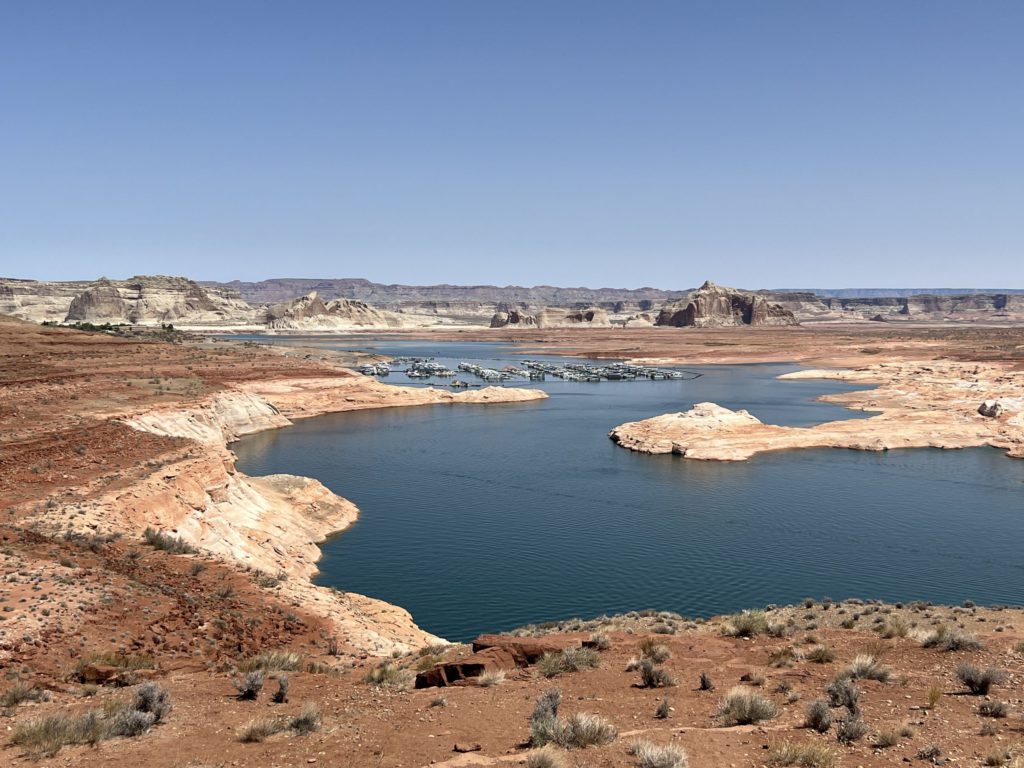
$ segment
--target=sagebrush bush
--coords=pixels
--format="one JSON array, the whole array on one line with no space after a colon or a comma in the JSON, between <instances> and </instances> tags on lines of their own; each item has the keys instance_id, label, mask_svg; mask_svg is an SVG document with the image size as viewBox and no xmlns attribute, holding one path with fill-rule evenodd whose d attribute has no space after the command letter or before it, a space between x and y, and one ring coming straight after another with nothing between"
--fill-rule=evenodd
<instances>
[{"instance_id":1,"label":"sagebrush bush","mask_svg":"<svg viewBox=\"0 0 1024 768\"><path fill-rule=\"evenodd\" d=\"M828 695L830 704L834 707L843 706L852 713L859 713L859 701L860 691L847 676L836 676L829 684L826 688L826 694Z\"/></svg>"},{"instance_id":2,"label":"sagebrush bush","mask_svg":"<svg viewBox=\"0 0 1024 768\"><path fill-rule=\"evenodd\" d=\"M737 687L730 690L718 710L717 715L725 725L743 725L754 724L774 718L778 713L778 709L774 703L762 696L742 687Z\"/></svg>"},{"instance_id":3,"label":"sagebrush bush","mask_svg":"<svg viewBox=\"0 0 1024 768\"><path fill-rule=\"evenodd\" d=\"M617 729L597 715L584 713L574 714L563 720L557 716L562 696L557 689L551 689L540 696L530 717L530 744L534 747L542 747L550 743L568 749L574 749L611 743L617 736Z\"/></svg>"},{"instance_id":4,"label":"sagebrush bush","mask_svg":"<svg viewBox=\"0 0 1024 768\"><path fill-rule=\"evenodd\" d=\"M649 659L655 663L662 663L672 656L668 647L659 643L653 638L646 638L640 642L639 647L641 654L641 658Z\"/></svg>"},{"instance_id":5,"label":"sagebrush bush","mask_svg":"<svg viewBox=\"0 0 1024 768\"><path fill-rule=\"evenodd\" d=\"M494 670L492 671L486 671L478 677L478 682L481 687L492 687L502 684L506 678L506 674L505 670Z\"/></svg>"},{"instance_id":6,"label":"sagebrush bush","mask_svg":"<svg viewBox=\"0 0 1024 768\"><path fill-rule=\"evenodd\" d=\"M715 685L711 677L707 673L702 671L699 680L699 690L704 691L711 691L715 690Z\"/></svg>"},{"instance_id":7,"label":"sagebrush bush","mask_svg":"<svg viewBox=\"0 0 1024 768\"><path fill-rule=\"evenodd\" d=\"M983 645L972 635L957 629L952 629L942 624L935 630L926 635L920 644L926 648L937 648L941 650L948 651L979 650Z\"/></svg>"},{"instance_id":8,"label":"sagebrush bush","mask_svg":"<svg viewBox=\"0 0 1024 768\"><path fill-rule=\"evenodd\" d=\"M0 694L0 707L5 708L9 708L14 707L23 702L28 701L41 701L45 700L50 696L47 690L20 682L15 682L12 686Z\"/></svg>"},{"instance_id":9,"label":"sagebrush bush","mask_svg":"<svg viewBox=\"0 0 1024 768\"><path fill-rule=\"evenodd\" d=\"M640 669L641 681L640 686L646 688L656 688L673 686L677 683L674 678L668 671L661 667L656 667L650 659L645 659L641 662Z\"/></svg>"},{"instance_id":10,"label":"sagebrush bush","mask_svg":"<svg viewBox=\"0 0 1024 768\"><path fill-rule=\"evenodd\" d=\"M969 664L959 664L956 669L957 678L966 686L973 695L987 695L992 685L1001 684L1006 678L1005 672L991 667L984 670Z\"/></svg>"},{"instance_id":11,"label":"sagebrush bush","mask_svg":"<svg viewBox=\"0 0 1024 768\"><path fill-rule=\"evenodd\" d=\"M982 701L978 707L978 713L980 716L996 718L1004 718L1008 716L1009 712L1009 704L1004 701Z\"/></svg>"},{"instance_id":12,"label":"sagebrush bush","mask_svg":"<svg viewBox=\"0 0 1024 768\"><path fill-rule=\"evenodd\" d=\"M153 715L155 723L163 721L171 711L170 697L168 692L161 686L153 682L147 682L139 687L135 692L131 707L135 710Z\"/></svg>"},{"instance_id":13,"label":"sagebrush bush","mask_svg":"<svg viewBox=\"0 0 1024 768\"><path fill-rule=\"evenodd\" d=\"M564 673L576 672L582 669L600 666L600 654L592 648L572 647L557 653L545 653L536 665L538 671L543 677L552 678Z\"/></svg>"},{"instance_id":14,"label":"sagebrush bush","mask_svg":"<svg viewBox=\"0 0 1024 768\"><path fill-rule=\"evenodd\" d=\"M256 700L261 692L265 682L265 673L261 670L257 669L246 673L243 677L239 678L234 681L235 686L238 692L238 698L242 700Z\"/></svg>"},{"instance_id":15,"label":"sagebrush bush","mask_svg":"<svg viewBox=\"0 0 1024 768\"><path fill-rule=\"evenodd\" d=\"M597 650L602 651L610 649L612 645L611 641L608 635L603 633L595 633L590 636L590 641Z\"/></svg>"},{"instance_id":16,"label":"sagebrush bush","mask_svg":"<svg viewBox=\"0 0 1024 768\"><path fill-rule=\"evenodd\" d=\"M822 699L817 699L808 704L806 709L805 726L820 733L826 733L831 727L833 720L832 713L828 703Z\"/></svg>"},{"instance_id":17,"label":"sagebrush bush","mask_svg":"<svg viewBox=\"0 0 1024 768\"><path fill-rule=\"evenodd\" d=\"M272 702L278 704L288 703L288 691L290 686L290 682L287 676L282 675L278 679L278 688L272 696Z\"/></svg>"},{"instance_id":18,"label":"sagebrush bush","mask_svg":"<svg viewBox=\"0 0 1024 768\"><path fill-rule=\"evenodd\" d=\"M850 744L857 741L865 736L869 730L868 726L861 720L859 715L853 713L849 713L837 721L837 740L841 743L846 744Z\"/></svg>"}]
</instances>

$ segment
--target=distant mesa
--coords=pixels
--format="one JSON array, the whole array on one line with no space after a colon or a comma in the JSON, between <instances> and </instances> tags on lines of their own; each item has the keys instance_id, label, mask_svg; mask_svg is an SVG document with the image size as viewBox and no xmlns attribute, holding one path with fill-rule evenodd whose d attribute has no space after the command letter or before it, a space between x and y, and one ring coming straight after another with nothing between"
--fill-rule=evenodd
<instances>
[{"instance_id":1,"label":"distant mesa","mask_svg":"<svg viewBox=\"0 0 1024 768\"><path fill-rule=\"evenodd\" d=\"M490 328L516 327L557 328L565 328L581 326L590 327L607 327L611 325L607 310L597 307L589 307L578 309L563 309L547 307L533 314L515 309L501 309L491 317Z\"/></svg>"},{"instance_id":2,"label":"distant mesa","mask_svg":"<svg viewBox=\"0 0 1024 768\"><path fill-rule=\"evenodd\" d=\"M658 326L693 327L747 326L767 326L794 325L799 323L793 312L776 303L770 303L764 295L716 285L707 280L703 285L680 300L672 303L661 310L656 321Z\"/></svg>"}]
</instances>

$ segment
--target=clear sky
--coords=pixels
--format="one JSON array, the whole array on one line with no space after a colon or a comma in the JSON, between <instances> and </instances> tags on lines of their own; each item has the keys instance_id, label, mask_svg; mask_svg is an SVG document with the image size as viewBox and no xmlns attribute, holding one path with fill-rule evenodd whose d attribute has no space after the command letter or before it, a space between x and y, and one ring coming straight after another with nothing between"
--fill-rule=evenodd
<instances>
[{"instance_id":1,"label":"clear sky","mask_svg":"<svg viewBox=\"0 0 1024 768\"><path fill-rule=\"evenodd\" d=\"M748 287L1024 287L1024 2L920 0L789 1L522 0L304 1L218 0L0 1L0 275L56 279L160 273L200 278L363 277L383 282L535 284L683 288L705 280Z\"/></svg>"}]
</instances>

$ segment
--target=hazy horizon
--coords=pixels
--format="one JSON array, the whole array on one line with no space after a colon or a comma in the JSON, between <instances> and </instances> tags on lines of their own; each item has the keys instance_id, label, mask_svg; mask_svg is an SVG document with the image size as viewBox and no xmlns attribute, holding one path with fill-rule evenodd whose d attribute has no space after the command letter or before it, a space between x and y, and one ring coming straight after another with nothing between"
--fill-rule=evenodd
<instances>
[{"instance_id":1,"label":"hazy horizon","mask_svg":"<svg viewBox=\"0 0 1024 768\"><path fill-rule=\"evenodd\" d=\"M999 0L979 5L945 0L843 4L743 1L633 4L581 0L503 4L450 0L364 4L311 0L296 6L251 2L58 2L10 5L0 12L0 92L6 108L0 155L0 274L34 279L93 279L100 275L172 274L219 281L256 281L269 274L358 274L383 284L697 286L710 274L720 284L753 288L775 285L947 285L961 290L1024 284L1024 45L1024 4Z\"/></svg>"}]
</instances>

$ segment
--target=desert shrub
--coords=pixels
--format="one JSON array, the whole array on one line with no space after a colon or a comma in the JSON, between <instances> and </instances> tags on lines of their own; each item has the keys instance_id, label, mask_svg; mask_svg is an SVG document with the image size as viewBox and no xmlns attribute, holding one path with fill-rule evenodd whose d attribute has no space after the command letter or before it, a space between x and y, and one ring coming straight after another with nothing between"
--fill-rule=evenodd
<instances>
[{"instance_id":1,"label":"desert shrub","mask_svg":"<svg viewBox=\"0 0 1024 768\"><path fill-rule=\"evenodd\" d=\"M913 736L913 729L907 725L896 728L885 729L880 731L875 735L873 743L876 748L883 749L892 747L897 745L901 738L909 738Z\"/></svg>"},{"instance_id":2,"label":"desert shrub","mask_svg":"<svg viewBox=\"0 0 1024 768\"><path fill-rule=\"evenodd\" d=\"M906 621L900 616L893 615L888 617L885 622L879 625L878 630L879 634L884 638L888 639L897 638L903 638L907 636L909 632L909 627Z\"/></svg>"},{"instance_id":3,"label":"desert shrub","mask_svg":"<svg viewBox=\"0 0 1024 768\"><path fill-rule=\"evenodd\" d=\"M301 654L281 649L265 651L244 660L237 665L240 672L249 672L258 670L267 673L283 671L298 671L302 669L303 658Z\"/></svg>"},{"instance_id":4,"label":"desert shrub","mask_svg":"<svg viewBox=\"0 0 1024 768\"><path fill-rule=\"evenodd\" d=\"M926 635L920 644L926 648L935 648L946 651L980 650L983 645L972 635L957 629L952 629L942 624L935 630Z\"/></svg>"},{"instance_id":5,"label":"desert shrub","mask_svg":"<svg viewBox=\"0 0 1024 768\"><path fill-rule=\"evenodd\" d=\"M162 550L174 554L196 554L199 550L182 539L173 535L164 533L152 528L146 528L143 535L144 541L155 549Z\"/></svg>"},{"instance_id":6,"label":"desert shrub","mask_svg":"<svg viewBox=\"0 0 1024 768\"><path fill-rule=\"evenodd\" d=\"M937 683L933 683L929 689L927 710L933 710L937 706L942 696L942 691L941 686Z\"/></svg>"},{"instance_id":7,"label":"desert shrub","mask_svg":"<svg viewBox=\"0 0 1024 768\"><path fill-rule=\"evenodd\" d=\"M660 703L656 710L655 715L656 719L668 719L670 712L670 707L669 700L666 698Z\"/></svg>"},{"instance_id":8,"label":"desert shrub","mask_svg":"<svg viewBox=\"0 0 1024 768\"><path fill-rule=\"evenodd\" d=\"M265 682L265 673L261 670L257 669L246 673L243 677L235 680L234 682L240 700L256 700L261 692Z\"/></svg>"},{"instance_id":9,"label":"desert shrub","mask_svg":"<svg viewBox=\"0 0 1024 768\"><path fill-rule=\"evenodd\" d=\"M836 657L834 651L826 645L819 645L807 652L804 658L814 663L824 664L833 662Z\"/></svg>"},{"instance_id":10,"label":"desert shrub","mask_svg":"<svg viewBox=\"0 0 1024 768\"><path fill-rule=\"evenodd\" d=\"M601 745L609 743L617 737L616 729L597 715L577 713L564 720L558 717L561 695L559 689L551 689L542 694L538 699L530 719L530 744L534 747L543 747L551 742L566 749L582 748L593 745Z\"/></svg>"},{"instance_id":11,"label":"desert shrub","mask_svg":"<svg viewBox=\"0 0 1024 768\"><path fill-rule=\"evenodd\" d=\"M539 749L531 751L527 756L526 761L526 768L567 768L565 760L561 752L551 745L547 745Z\"/></svg>"},{"instance_id":12,"label":"desert shrub","mask_svg":"<svg viewBox=\"0 0 1024 768\"><path fill-rule=\"evenodd\" d=\"M137 711L154 715L154 722L162 722L171 711L170 697L168 692L161 686L153 682L149 682L140 686L135 692L131 707Z\"/></svg>"},{"instance_id":13,"label":"desert shrub","mask_svg":"<svg viewBox=\"0 0 1024 768\"><path fill-rule=\"evenodd\" d=\"M776 668L791 667L797 658L797 655L792 646L787 646L771 653L769 657L769 666Z\"/></svg>"},{"instance_id":14,"label":"desert shrub","mask_svg":"<svg viewBox=\"0 0 1024 768\"><path fill-rule=\"evenodd\" d=\"M768 765L774 768L783 768L789 766L796 766L800 768L835 768L839 763L839 752L831 745L820 743L795 744L788 742L772 748L768 756Z\"/></svg>"},{"instance_id":15,"label":"desert shrub","mask_svg":"<svg viewBox=\"0 0 1024 768\"><path fill-rule=\"evenodd\" d=\"M939 746L933 743L920 748L916 754L917 758L923 760L934 760L942 755L942 751Z\"/></svg>"},{"instance_id":16,"label":"desert shrub","mask_svg":"<svg viewBox=\"0 0 1024 768\"><path fill-rule=\"evenodd\" d=\"M707 673L702 671L699 680L699 690L704 691L711 691L715 690L715 685L711 677Z\"/></svg>"},{"instance_id":17,"label":"desert shrub","mask_svg":"<svg viewBox=\"0 0 1024 768\"><path fill-rule=\"evenodd\" d=\"M412 674L406 670L401 669L390 662L385 662L370 670L363 679L373 687L384 688L391 688L397 690L408 690L412 684Z\"/></svg>"},{"instance_id":18,"label":"desert shrub","mask_svg":"<svg viewBox=\"0 0 1024 768\"><path fill-rule=\"evenodd\" d=\"M753 637L760 634L768 633L769 628L767 619L763 611L745 611L731 617L723 627L723 634L734 637Z\"/></svg>"},{"instance_id":19,"label":"desert shrub","mask_svg":"<svg viewBox=\"0 0 1024 768\"><path fill-rule=\"evenodd\" d=\"M261 742L268 737L285 730L287 726L284 721L277 719L261 719L259 720L253 720L243 727L238 736L238 740L243 743L256 743Z\"/></svg>"},{"instance_id":20,"label":"desert shrub","mask_svg":"<svg viewBox=\"0 0 1024 768\"><path fill-rule=\"evenodd\" d=\"M640 642L639 647L641 654L641 658L649 659L655 663L662 663L671 657L671 653L667 646L660 644L653 638L646 638Z\"/></svg>"},{"instance_id":21,"label":"desert shrub","mask_svg":"<svg viewBox=\"0 0 1024 768\"><path fill-rule=\"evenodd\" d=\"M592 648L573 647L565 649L559 653L545 653L537 663L538 672L545 677L552 678L564 673L576 672L584 668L598 667L600 663L600 654Z\"/></svg>"},{"instance_id":22,"label":"desert shrub","mask_svg":"<svg viewBox=\"0 0 1024 768\"><path fill-rule=\"evenodd\" d=\"M725 725L740 725L755 724L775 717L778 713L778 708L768 699L745 688L737 687L730 690L718 710L717 715Z\"/></svg>"},{"instance_id":23,"label":"desert shrub","mask_svg":"<svg viewBox=\"0 0 1024 768\"><path fill-rule=\"evenodd\" d=\"M854 685L850 679L844 676L838 676L832 680L826 688L826 693L829 698L830 705L834 707L843 706L852 713L859 712L859 702L860 690Z\"/></svg>"},{"instance_id":24,"label":"desert shrub","mask_svg":"<svg viewBox=\"0 0 1024 768\"><path fill-rule=\"evenodd\" d=\"M584 748L590 746L601 746L611 743L617 736L617 731L612 725L596 714L580 713L575 713L561 723L554 742L566 749Z\"/></svg>"},{"instance_id":25,"label":"desert shrub","mask_svg":"<svg viewBox=\"0 0 1024 768\"><path fill-rule=\"evenodd\" d=\"M126 654L115 652L89 652L78 659L75 672L76 676L80 676L84 668L89 665L110 666L122 671L134 671L142 669L153 669L155 665L152 656L145 654Z\"/></svg>"},{"instance_id":26,"label":"desert shrub","mask_svg":"<svg viewBox=\"0 0 1024 768\"><path fill-rule=\"evenodd\" d=\"M656 667L650 659L644 659L640 664L641 687L648 688L657 688L669 686L674 686L676 682L672 675L662 667Z\"/></svg>"},{"instance_id":27,"label":"desert shrub","mask_svg":"<svg viewBox=\"0 0 1024 768\"><path fill-rule=\"evenodd\" d=\"M857 741L867 734L869 730L868 726L860 719L859 715L849 713L837 721L837 740L841 743L846 744L850 744Z\"/></svg>"},{"instance_id":28,"label":"desert shrub","mask_svg":"<svg viewBox=\"0 0 1024 768\"><path fill-rule=\"evenodd\" d=\"M119 736L132 737L140 735L149 729L156 721L156 716L150 712L145 712L132 708L126 708L118 712L111 718L109 729L111 734Z\"/></svg>"},{"instance_id":29,"label":"desert shrub","mask_svg":"<svg viewBox=\"0 0 1024 768\"><path fill-rule=\"evenodd\" d=\"M596 650L602 651L610 649L612 644L608 635L603 633L595 633L591 635L590 640Z\"/></svg>"},{"instance_id":30,"label":"desert shrub","mask_svg":"<svg viewBox=\"0 0 1024 768\"><path fill-rule=\"evenodd\" d=\"M996 718L1004 718L1008 716L1009 712L1009 706L1007 702L1001 701L983 701L978 707L978 713L980 716Z\"/></svg>"},{"instance_id":31,"label":"desert shrub","mask_svg":"<svg viewBox=\"0 0 1024 768\"><path fill-rule=\"evenodd\" d=\"M966 686L973 695L987 695L992 685L999 684L1005 680L1006 674L1001 670L990 668L984 670L969 664L959 664L956 669L957 678Z\"/></svg>"},{"instance_id":32,"label":"desert shrub","mask_svg":"<svg viewBox=\"0 0 1024 768\"><path fill-rule=\"evenodd\" d=\"M22 702L31 701L43 701L49 699L49 692L43 689L20 682L15 683L0 695L0 707L7 708L15 707Z\"/></svg>"},{"instance_id":33,"label":"desert shrub","mask_svg":"<svg viewBox=\"0 0 1024 768\"><path fill-rule=\"evenodd\" d=\"M805 726L820 733L826 733L831 727L833 719L831 710L827 702L822 699L818 699L809 703L806 709Z\"/></svg>"},{"instance_id":34,"label":"desert shrub","mask_svg":"<svg viewBox=\"0 0 1024 768\"><path fill-rule=\"evenodd\" d=\"M272 696L272 702L278 704L288 703L288 692L290 684L289 678L283 675L278 678L278 688Z\"/></svg>"},{"instance_id":35,"label":"desert shrub","mask_svg":"<svg viewBox=\"0 0 1024 768\"><path fill-rule=\"evenodd\" d=\"M311 703L306 703L299 713L291 718L288 724L290 728L300 735L304 735L315 731L320 728L321 720L321 716L317 707Z\"/></svg>"},{"instance_id":36,"label":"desert shrub","mask_svg":"<svg viewBox=\"0 0 1024 768\"><path fill-rule=\"evenodd\" d=\"M846 668L845 672L847 676L853 679L866 679L887 682L891 676L891 671L880 663L879 659L873 655L869 654L859 654L854 659L852 663Z\"/></svg>"},{"instance_id":37,"label":"desert shrub","mask_svg":"<svg viewBox=\"0 0 1024 768\"><path fill-rule=\"evenodd\" d=\"M688 764L687 753L679 747L668 745L660 745L643 740L630 745L628 752L636 757L639 768L686 768Z\"/></svg>"},{"instance_id":38,"label":"desert shrub","mask_svg":"<svg viewBox=\"0 0 1024 768\"><path fill-rule=\"evenodd\" d=\"M491 687L499 685L505 681L506 677L506 671L498 669L500 670L487 671L480 675L478 679L479 684L484 687Z\"/></svg>"},{"instance_id":39,"label":"desert shrub","mask_svg":"<svg viewBox=\"0 0 1024 768\"><path fill-rule=\"evenodd\" d=\"M549 689L538 698L530 719L531 736L530 742L533 747L541 747L552 741L558 728L558 712L561 700L561 695L559 689Z\"/></svg>"}]
</instances>

